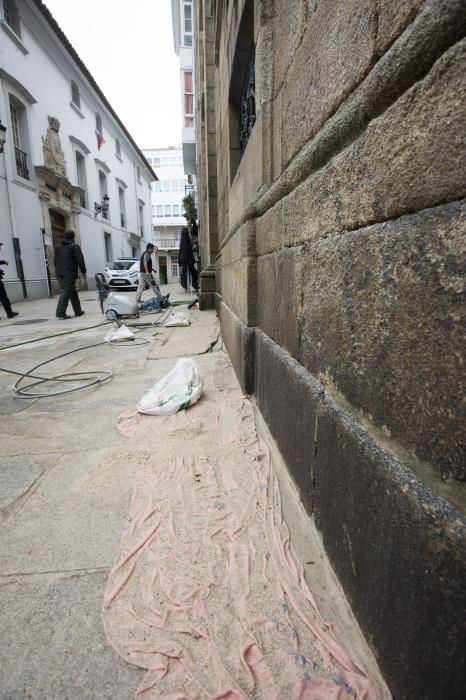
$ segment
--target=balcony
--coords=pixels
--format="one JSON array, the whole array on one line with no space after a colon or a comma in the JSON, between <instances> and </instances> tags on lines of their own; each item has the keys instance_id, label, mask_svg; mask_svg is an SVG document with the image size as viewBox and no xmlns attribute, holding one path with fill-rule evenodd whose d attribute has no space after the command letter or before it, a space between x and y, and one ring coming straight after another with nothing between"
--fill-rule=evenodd
<instances>
[{"instance_id":1,"label":"balcony","mask_svg":"<svg viewBox=\"0 0 466 700\"><path fill-rule=\"evenodd\" d=\"M14 151L15 149L15 154L16 168L18 176L29 180L29 172L27 166L27 154L15 146Z\"/></svg>"},{"instance_id":2,"label":"balcony","mask_svg":"<svg viewBox=\"0 0 466 700\"><path fill-rule=\"evenodd\" d=\"M178 249L179 247L179 240L175 238L161 238L160 240L156 242L156 244L159 248L164 249Z\"/></svg>"}]
</instances>

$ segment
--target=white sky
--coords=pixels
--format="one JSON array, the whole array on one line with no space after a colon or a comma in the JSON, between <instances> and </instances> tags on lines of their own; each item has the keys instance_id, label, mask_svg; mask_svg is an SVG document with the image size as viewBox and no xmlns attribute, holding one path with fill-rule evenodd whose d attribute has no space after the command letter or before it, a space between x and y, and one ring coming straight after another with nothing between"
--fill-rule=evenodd
<instances>
[{"instance_id":1,"label":"white sky","mask_svg":"<svg viewBox=\"0 0 466 700\"><path fill-rule=\"evenodd\" d=\"M131 0L130 4L116 0L43 0L116 112L141 149L179 145L181 138L181 101L179 71L179 60L174 51L170 0Z\"/></svg>"}]
</instances>

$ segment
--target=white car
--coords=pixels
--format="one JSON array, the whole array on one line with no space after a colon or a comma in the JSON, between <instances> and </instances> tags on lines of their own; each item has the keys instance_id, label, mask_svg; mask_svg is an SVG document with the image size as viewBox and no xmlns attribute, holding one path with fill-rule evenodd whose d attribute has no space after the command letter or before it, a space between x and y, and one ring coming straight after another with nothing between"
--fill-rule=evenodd
<instances>
[{"instance_id":1,"label":"white car","mask_svg":"<svg viewBox=\"0 0 466 700\"><path fill-rule=\"evenodd\" d=\"M139 258L119 258L105 268L104 276L111 289L122 289L127 291L136 290L138 286L139 264Z\"/></svg>"}]
</instances>

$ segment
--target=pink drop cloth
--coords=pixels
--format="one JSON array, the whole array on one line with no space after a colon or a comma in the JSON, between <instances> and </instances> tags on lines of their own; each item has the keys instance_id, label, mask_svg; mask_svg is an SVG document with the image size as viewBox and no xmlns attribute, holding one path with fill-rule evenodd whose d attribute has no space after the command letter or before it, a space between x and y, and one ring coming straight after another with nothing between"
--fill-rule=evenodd
<instances>
[{"instance_id":1,"label":"pink drop cloth","mask_svg":"<svg viewBox=\"0 0 466 700\"><path fill-rule=\"evenodd\" d=\"M123 659L147 671L135 696L150 700L248 700L336 700L373 699L379 697L364 669L339 643L333 627L322 618L303 577L303 569L290 544L287 527L282 520L279 490L267 447L257 435L251 402L237 391L214 392L188 411L164 418L133 414L119 418L118 430L129 438L127 446L139 458L129 519L106 590L103 617L108 640Z\"/></svg>"}]
</instances>

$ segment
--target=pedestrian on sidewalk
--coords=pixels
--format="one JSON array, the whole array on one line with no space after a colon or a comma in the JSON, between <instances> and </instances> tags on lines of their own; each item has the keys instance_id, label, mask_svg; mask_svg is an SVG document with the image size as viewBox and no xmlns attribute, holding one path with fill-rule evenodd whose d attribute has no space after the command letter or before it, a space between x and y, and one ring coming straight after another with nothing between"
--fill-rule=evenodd
<instances>
[{"instance_id":1,"label":"pedestrian on sidewalk","mask_svg":"<svg viewBox=\"0 0 466 700\"><path fill-rule=\"evenodd\" d=\"M18 315L18 312L13 311L11 305L10 301L6 292L3 282L4 271L0 269L0 300L2 304L9 319L14 317ZM0 265L9 265L8 261L4 260L0 260ZM2 245L3 247L3 243L0 243L0 249Z\"/></svg>"},{"instance_id":2,"label":"pedestrian on sidewalk","mask_svg":"<svg viewBox=\"0 0 466 700\"><path fill-rule=\"evenodd\" d=\"M140 257L139 283L136 294L136 301L140 304L142 295L147 286L153 295L161 299L163 296L157 284L153 284L154 279L152 273L154 272L152 262L152 256L155 250L155 246L151 243L148 243L145 252Z\"/></svg>"},{"instance_id":3,"label":"pedestrian on sidewalk","mask_svg":"<svg viewBox=\"0 0 466 700\"><path fill-rule=\"evenodd\" d=\"M66 312L70 300L75 316L78 317L85 313L82 309L76 287L76 282L80 270L84 279L86 275L86 268L84 258L80 246L74 242L75 235L74 231L69 230L64 233L63 239L55 249L54 265L57 277L60 281L62 290L57 304L56 315L58 319L67 319L72 318Z\"/></svg>"}]
</instances>

